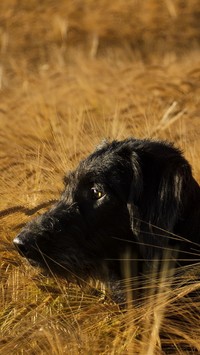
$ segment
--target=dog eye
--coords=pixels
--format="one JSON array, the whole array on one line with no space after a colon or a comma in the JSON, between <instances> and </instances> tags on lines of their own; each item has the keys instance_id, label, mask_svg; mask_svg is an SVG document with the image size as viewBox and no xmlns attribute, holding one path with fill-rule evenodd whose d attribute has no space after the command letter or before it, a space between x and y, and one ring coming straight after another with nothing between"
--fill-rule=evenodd
<instances>
[{"instance_id":1,"label":"dog eye","mask_svg":"<svg viewBox=\"0 0 200 355\"><path fill-rule=\"evenodd\" d=\"M93 200L97 200L101 198L103 196L103 192L97 188L93 187L92 189L91 187L91 196Z\"/></svg>"}]
</instances>

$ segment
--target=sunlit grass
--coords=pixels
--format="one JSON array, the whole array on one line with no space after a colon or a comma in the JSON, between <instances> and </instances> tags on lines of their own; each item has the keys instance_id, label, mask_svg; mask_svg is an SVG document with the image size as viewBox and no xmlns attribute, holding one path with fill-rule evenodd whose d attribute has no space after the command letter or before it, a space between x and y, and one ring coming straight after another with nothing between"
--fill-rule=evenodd
<instances>
[{"instance_id":1,"label":"sunlit grass","mask_svg":"<svg viewBox=\"0 0 200 355\"><path fill-rule=\"evenodd\" d=\"M178 270L175 274L169 273L167 262L163 263L163 269L158 273L156 261L153 273L142 280L130 279L127 262L127 279L123 281L128 301L126 307L120 307L111 297L108 287L97 282L91 282L81 287L66 282L55 277L47 278L29 265L12 249L12 239L26 222L46 209L59 195L63 187L62 181L64 173L70 170L103 139L121 139L132 136L139 138L148 137L173 141L181 148L192 165L194 176L200 181L199 157L200 153L199 136L200 132L199 117L200 78L198 32L197 2L193 0L181 7L180 1L127 1L125 6L124 1L118 0L114 2L101 1L97 7L96 1L85 1L82 11L78 1L49 1L45 4L36 0L18 2L5 0L0 3L2 25L0 32L0 49L1 53L0 74L0 231L0 353L5 354L126 354L151 355L162 354L183 355L200 353L200 300L197 291L200 287L198 266ZM135 301L134 296L139 286L141 293L142 302ZM197 244L194 248L195 259L199 257ZM169 35L162 40L163 33Z\"/></svg>"}]
</instances>

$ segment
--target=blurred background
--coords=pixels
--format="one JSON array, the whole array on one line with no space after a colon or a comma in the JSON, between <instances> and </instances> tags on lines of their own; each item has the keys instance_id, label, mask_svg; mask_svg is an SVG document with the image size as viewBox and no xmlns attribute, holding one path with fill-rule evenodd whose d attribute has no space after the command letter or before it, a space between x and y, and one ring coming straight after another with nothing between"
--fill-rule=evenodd
<instances>
[{"instance_id":1,"label":"blurred background","mask_svg":"<svg viewBox=\"0 0 200 355\"><path fill-rule=\"evenodd\" d=\"M117 0L113 2L105 0L96 1L92 0L46 0L42 2L35 0L1 0L0 5L0 124L2 135L1 144L10 144L15 135L19 144L25 146L30 133L37 139L50 141L52 134L52 124L57 137L59 128L54 126L70 125L64 130L68 148L73 135L74 146L84 139L83 150L92 140L92 146L104 136L120 138L128 135L162 137L174 140L183 147L189 143L194 145L198 138L199 132L200 26L200 13L198 0L185 1L181 0L164 0L160 1L150 0Z\"/></svg>"}]
</instances>

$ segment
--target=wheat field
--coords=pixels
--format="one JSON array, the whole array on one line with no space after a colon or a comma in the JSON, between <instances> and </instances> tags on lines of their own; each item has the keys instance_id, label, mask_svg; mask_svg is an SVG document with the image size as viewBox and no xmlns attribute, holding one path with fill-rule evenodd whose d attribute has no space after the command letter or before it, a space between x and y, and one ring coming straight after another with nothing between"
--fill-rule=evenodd
<instances>
[{"instance_id":1,"label":"wheat field","mask_svg":"<svg viewBox=\"0 0 200 355\"><path fill-rule=\"evenodd\" d=\"M200 300L197 296L191 297L191 292L200 288L198 265L175 277L167 275L165 267L160 275L152 275L151 279L146 279L143 284L147 296L145 302L135 306L134 299L125 310L120 308L102 289L98 282L83 289L56 278L49 279L33 268L14 251L11 241L27 221L42 212L56 200L62 190L62 180L64 173L71 169L103 139L121 139L132 136L139 138L147 137L172 141L181 148L192 166L195 178L200 182L200 140L200 16L198 0L125 0L110 1L106 0L43 0L1 0L0 9L0 197L0 354L12 354L105 354L137 355L200 354ZM127 298L130 288L134 286L134 279L127 282Z\"/></svg>"}]
</instances>

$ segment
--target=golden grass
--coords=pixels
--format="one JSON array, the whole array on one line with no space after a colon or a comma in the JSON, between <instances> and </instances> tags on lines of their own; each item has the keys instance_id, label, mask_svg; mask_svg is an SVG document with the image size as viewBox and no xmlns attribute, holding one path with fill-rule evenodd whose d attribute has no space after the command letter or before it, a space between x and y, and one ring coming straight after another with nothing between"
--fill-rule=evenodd
<instances>
[{"instance_id":1,"label":"golden grass","mask_svg":"<svg viewBox=\"0 0 200 355\"><path fill-rule=\"evenodd\" d=\"M146 355L162 354L161 342L167 354L198 354L200 350L200 299L191 299L189 292L199 287L198 270L189 269L185 276L167 276L165 268L160 276L156 275L144 281L143 286L146 291L146 303L140 306L130 304L127 311L121 309L108 297L105 301L103 291L95 292L90 286L84 291L55 278L51 280L39 275L11 247L11 241L25 222L44 210L51 201L58 197L62 187L63 173L74 167L80 159L89 153L100 140L106 137L121 139L129 136L158 138L172 140L183 150L193 167L195 177L200 181L199 155L200 151L199 136L200 93L199 4L197 0L187 2L166 0L158 2L154 0L144 1L97 1L92 0L78 1L33 0L29 1L3 0L0 4L0 90L0 187L0 226L1 236L0 249L1 253L0 266L0 353L5 354L132 354ZM127 280L127 291L136 286L134 280Z\"/></svg>"}]
</instances>

